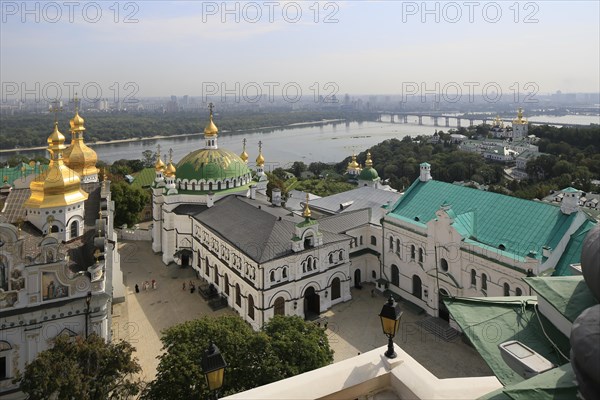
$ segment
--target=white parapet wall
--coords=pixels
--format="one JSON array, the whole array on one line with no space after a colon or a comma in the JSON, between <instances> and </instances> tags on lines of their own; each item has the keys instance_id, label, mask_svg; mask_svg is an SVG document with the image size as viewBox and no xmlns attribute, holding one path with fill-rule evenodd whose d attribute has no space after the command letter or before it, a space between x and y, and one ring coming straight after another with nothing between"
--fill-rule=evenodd
<instances>
[{"instance_id":1,"label":"white parapet wall","mask_svg":"<svg viewBox=\"0 0 600 400\"><path fill-rule=\"evenodd\" d=\"M437 399L458 400L476 399L503 386L495 376L439 379L400 348L395 345L396 359L389 359L384 356L387 345L355 357L302 374L227 397L222 400L295 400L374 399L423 399L432 400Z\"/></svg>"}]
</instances>

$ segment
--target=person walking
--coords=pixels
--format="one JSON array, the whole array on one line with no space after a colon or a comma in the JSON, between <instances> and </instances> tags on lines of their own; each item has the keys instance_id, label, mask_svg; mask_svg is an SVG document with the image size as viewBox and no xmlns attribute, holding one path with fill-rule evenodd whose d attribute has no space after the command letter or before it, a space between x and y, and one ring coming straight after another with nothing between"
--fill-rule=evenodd
<instances>
[{"instance_id":1,"label":"person walking","mask_svg":"<svg viewBox=\"0 0 600 400\"><path fill-rule=\"evenodd\" d=\"M186 284L184 281L182 285L182 290L185 291L186 289Z\"/></svg>"},{"instance_id":2,"label":"person walking","mask_svg":"<svg viewBox=\"0 0 600 400\"><path fill-rule=\"evenodd\" d=\"M136 282L135 287L135 292L138 293L140 292L140 290L138 285Z\"/></svg>"},{"instance_id":3,"label":"person walking","mask_svg":"<svg viewBox=\"0 0 600 400\"><path fill-rule=\"evenodd\" d=\"M156 280L154 279L153 278L151 282L152 284L152 289L156 289Z\"/></svg>"}]
</instances>

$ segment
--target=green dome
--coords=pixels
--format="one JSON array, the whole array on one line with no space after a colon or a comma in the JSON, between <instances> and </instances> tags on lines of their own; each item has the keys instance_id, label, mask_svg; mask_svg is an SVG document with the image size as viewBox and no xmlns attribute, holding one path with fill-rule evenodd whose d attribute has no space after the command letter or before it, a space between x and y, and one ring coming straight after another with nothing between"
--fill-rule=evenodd
<instances>
[{"instance_id":1,"label":"green dome","mask_svg":"<svg viewBox=\"0 0 600 400\"><path fill-rule=\"evenodd\" d=\"M359 179L362 180L369 181L373 181L379 178L377 171L373 168L364 168L359 175Z\"/></svg>"},{"instance_id":2,"label":"green dome","mask_svg":"<svg viewBox=\"0 0 600 400\"><path fill-rule=\"evenodd\" d=\"M251 173L249 168L241 159L238 155L225 149L200 149L189 154L180 161L177 166L176 176L178 180L210 180L217 181L226 179L242 177Z\"/></svg>"}]
</instances>

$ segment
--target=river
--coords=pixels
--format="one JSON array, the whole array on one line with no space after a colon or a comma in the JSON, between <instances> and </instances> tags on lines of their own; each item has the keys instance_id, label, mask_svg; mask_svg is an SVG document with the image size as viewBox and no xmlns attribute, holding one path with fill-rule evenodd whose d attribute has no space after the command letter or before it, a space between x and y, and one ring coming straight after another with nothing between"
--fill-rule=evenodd
<instances>
[{"instance_id":1,"label":"river","mask_svg":"<svg viewBox=\"0 0 600 400\"><path fill-rule=\"evenodd\" d=\"M290 127L275 129L255 130L233 134L223 133L218 136L218 145L240 154L242 150L242 139L247 139L247 151L252 162L257 155L258 141L262 141L264 157L271 168L288 166L295 161L303 161L307 163L318 161L325 162L338 162L351 155L353 151L359 153L370 147L387 139L394 138L400 139L405 136L432 135L436 129L447 130L454 127L434 127L428 117L423 118L424 125L418 125L416 118L410 118L407 124L397 122L393 124L387 119L382 122L340 122L317 125ZM110 163L120 159L129 159L142 158L142 152L148 149L155 150L160 143L163 154L173 149L173 160L177 162L188 153L204 146L203 135L197 134L188 136L115 143L99 144L93 146L100 160ZM544 121L557 123L586 124L599 122L599 116L569 115L567 116L534 116L529 119L533 122ZM28 156L43 155L47 157L46 150L21 151L20 153ZM11 157L12 153L1 153L0 161L4 161ZM468 126L468 121L463 120L463 126Z\"/></svg>"}]
</instances>

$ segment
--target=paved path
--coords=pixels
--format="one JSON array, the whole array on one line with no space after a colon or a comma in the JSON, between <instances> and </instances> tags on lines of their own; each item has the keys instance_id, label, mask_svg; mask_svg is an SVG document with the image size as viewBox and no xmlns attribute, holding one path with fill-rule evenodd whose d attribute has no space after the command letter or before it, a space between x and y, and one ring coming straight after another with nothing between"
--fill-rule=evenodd
<instances>
[{"instance_id":1,"label":"paved path","mask_svg":"<svg viewBox=\"0 0 600 400\"><path fill-rule=\"evenodd\" d=\"M174 265L165 266L159 256L153 254L150 242L120 242L121 263L126 289L126 302L114 305L113 324L113 338L127 340L137 348L136 355L143 370L142 378L149 381L154 378L158 364L157 356L161 353L160 333L167 327L205 315L235 314L231 309L225 309L213 312L197 291L193 295L188 290L188 282L196 279L192 269L182 269ZM327 322L327 332L331 346L335 352L334 358L337 362L386 344L388 339L383 335L378 315L386 299L380 296L371 297L370 286L366 284L363 290L352 290L353 300L335 306L322 315L322 323ZM396 343L439 378L493 375L486 364L473 348L463 343L460 338L450 342L445 342L429 333L416 324L424 315L419 316L403 305L403 315L399 332L395 339ZM157 280L157 289L142 290L142 282ZM135 294L135 283L140 286L140 293ZM181 289L185 281L186 291Z\"/></svg>"}]
</instances>

